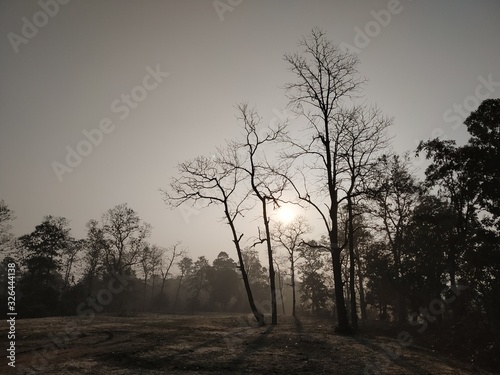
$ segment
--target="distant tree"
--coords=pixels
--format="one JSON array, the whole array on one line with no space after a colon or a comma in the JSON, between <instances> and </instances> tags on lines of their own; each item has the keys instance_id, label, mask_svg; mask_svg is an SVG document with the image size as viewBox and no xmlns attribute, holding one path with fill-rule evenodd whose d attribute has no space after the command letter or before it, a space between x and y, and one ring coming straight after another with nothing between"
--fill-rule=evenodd
<instances>
[{"instance_id":1,"label":"distant tree","mask_svg":"<svg viewBox=\"0 0 500 375\"><path fill-rule=\"evenodd\" d=\"M148 256L149 260L149 267L151 283L151 299L150 310L152 307L153 299L155 295L155 284L158 277L158 269L160 269L162 265L163 248L153 244L151 247L150 255Z\"/></svg>"},{"instance_id":2,"label":"distant tree","mask_svg":"<svg viewBox=\"0 0 500 375\"><path fill-rule=\"evenodd\" d=\"M275 268L277 271L278 288L279 294L279 299L281 302L282 309L283 315L286 315L284 295L284 291L286 272L284 269L287 265L288 261L288 257L284 256L285 257L276 257L276 255L273 259L275 266Z\"/></svg>"},{"instance_id":3,"label":"distant tree","mask_svg":"<svg viewBox=\"0 0 500 375\"><path fill-rule=\"evenodd\" d=\"M155 279L154 274L155 270L158 268L161 262L161 257L163 253L161 248L155 245L145 244L141 251L139 264L143 277L143 304L142 308L144 312L146 309L147 291L148 279L152 277L153 283ZM154 283L151 290L154 292Z\"/></svg>"},{"instance_id":4,"label":"distant tree","mask_svg":"<svg viewBox=\"0 0 500 375\"><path fill-rule=\"evenodd\" d=\"M90 295L94 286L94 282L99 275L102 272L104 264L104 256L108 248L108 242L105 238L103 229L99 225L98 221L94 220L90 220L86 225L87 231L87 235L85 241L85 245L83 257L84 267L84 273L83 278L84 282L87 286L87 294Z\"/></svg>"},{"instance_id":5,"label":"distant tree","mask_svg":"<svg viewBox=\"0 0 500 375\"><path fill-rule=\"evenodd\" d=\"M74 282L74 276L72 273L74 265L78 262L79 255L84 248L85 244L85 240L71 240L61 254L64 278L63 290L66 291Z\"/></svg>"},{"instance_id":6,"label":"distant tree","mask_svg":"<svg viewBox=\"0 0 500 375\"><path fill-rule=\"evenodd\" d=\"M302 236L310 232L312 229L307 223L305 217L299 216L287 225L280 222L276 223L273 228L272 235L274 241L278 246L282 247L286 250L290 267L290 273L292 292L292 316L296 317L296 285L295 281L296 263L300 258L299 245L300 247L303 240Z\"/></svg>"},{"instance_id":7,"label":"distant tree","mask_svg":"<svg viewBox=\"0 0 500 375\"><path fill-rule=\"evenodd\" d=\"M0 252L8 251L13 249L13 240L14 236L11 232L12 227L10 222L15 219L14 212L10 209L8 207L4 200L0 200Z\"/></svg>"},{"instance_id":8,"label":"distant tree","mask_svg":"<svg viewBox=\"0 0 500 375\"><path fill-rule=\"evenodd\" d=\"M62 264L61 257L73 244L74 240L70 235L69 222L63 217L45 216L41 224L37 225L32 233L24 235L19 238L22 255L22 264L25 268L20 281L20 289L24 296L23 305L20 311L24 311L33 316L43 316L55 314L57 310L59 297L65 282L61 273Z\"/></svg>"},{"instance_id":9,"label":"distant tree","mask_svg":"<svg viewBox=\"0 0 500 375\"><path fill-rule=\"evenodd\" d=\"M423 195L419 200L413 212L404 236L402 246L405 250L405 255L402 261L402 266L405 283L408 287L408 296L412 304L412 311L419 311L419 306L428 305L432 298L441 298L440 293L446 285L447 261L447 254L453 235L454 224L456 218L448 203L435 196L429 195Z\"/></svg>"},{"instance_id":10,"label":"distant tree","mask_svg":"<svg viewBox=\"0 0 500 375\"><path fill-rule=\"evenodd\" d=\"M372 219L377 221L376 227L383 235L392 257L394 283L396 287L398 296L398 322L402 324L407 321L406 294L402 264L405 250L403 243L412 214L423 191L422 187L410 172L408 159L396 156L383 157L380 164L375 188L371 190L370 197L373 203Z\"/></svg>"},{"instance_id":11,"label":"distant tree","mask_svg":"<svg viewBox=\"0 0 500 375\"><path fill-rule=\"evenodd\" d=\"M365 274L368 280L367 284L368 290L366 297L366 302L373 306L378 307L380 320L387 320L389 311L391 306L395 305L394 298L398 295L395 283L394 265L391 252L386 243L382 242L374 242L369 248L366 257L366 261L365 265L366 269Z\"/></svg>"},{"instance_id":12,"label":"distant tree","mask_svg":"<svg viewBox=\"0 0 500 375\"><path fill-rule=\"evenodd\" d=\"M310 308L312 316L318 316L323 315L327 310L327 303L330 298L329 290L326 284L326 278L324 272L325 263L323 257L324 251L306 245L300 248L301 256L304 261L300 264L299 269L302 277L300 286L301 294L301 301L304 308Z\"/></svg>"},{"instance_id":13,"label":"distant tree","mask_svg":"<svg viewBox=\"0 0 500 375\"><path fill-rule=\"evenodd\" d=\"M201 256L193 263L192 271L186 281L189 295L188 299L191 306L192 312L201 308L205 302L206 303L211 292L210 285L210 279L211 266L205 256ZM202 296L204 296L204 301L202 300Z\"/></svg>"},{"instance_id":14,"label":"distant tree","mask_svg":"<svg viewBox=\"0 0 500 375\"><path fill-rule=\"evenodd\" d=\"M167 278L170 275L172 267L175 263L177 259L182 258L186 255L186 250L181 248L181 243L179 240L177 243L171 246L167 249L158 249L159 257L159 267L161 278L161 282L160 295L163 295L164 290Z\"/></svg>"},{"instance_id":15,"label":"distant tree","mask_svg":"<svg viewBox=\"0 0 500 375\"><path fill-rule=\"evenodd\" d=\"M253 248L245 248L242 254L242 258L246 269L248 273L248 277L250 281L252 289L254 293L256 300L261 301L268 299L269 283L268 272L266 267L262 266L259 256L258 251ZM242 266L239 263L238 267Z\"/></svg>"},{"instance_id":16,"label":"distant tree","mask_svg":"<svg viewBox=\"0 0 500 375\"><path fill-rule=\"evenodd\" d=\"M102 232L107 244L105 248L104 263L108 271L120 274L130 271L132 267L140 262L140 254L151 231L151 227L148 223L143 223L136 212L125 204L120 204L109 210L102 216Z\"/></svg>"},{"instance_id":17,"label":"distant tree","mask_svg":"<svg viewBox=\"0 0 500 375\"><path fill-rule=\"evenodd\" d=\"M364 227L365 223L361 222L361 224L357 225L355 230L354 243L355 243L354 254L358 266L357 268L358 286L360 305L361 317L362 321L367 319L367 307L365 286L366 270L366 256L370 247L373 242L373 234Z\"/></svg>"},{"instance_id":18,"label":"distant tree","mask_svg":"<svg viewBox=\"0 0 500 375\"><path fill-rule=\"evenodd\" d=\"M237 272L237 264L229 256L226 252L220 252L212 264L212 271L209 275L211 287L211 301L216 304L219 304L222 310L226 310L231 301L235 302L236 297L238 293L239 285L240 281Z\"/></svg>"},{"instance_id":19,"label":"distant tree","mask_svg":"<svg viewBox=\"0 0 500 375\"><path fill-rule=\"evenodd\" d=\"M178 278L178 284L173 308L174 312L176 311L179 295L182 284L184 278L190 274L193 265L193 261L190 257L184 256L177 264L180 270L180 274Z\"/></svg>"}]
</instances>

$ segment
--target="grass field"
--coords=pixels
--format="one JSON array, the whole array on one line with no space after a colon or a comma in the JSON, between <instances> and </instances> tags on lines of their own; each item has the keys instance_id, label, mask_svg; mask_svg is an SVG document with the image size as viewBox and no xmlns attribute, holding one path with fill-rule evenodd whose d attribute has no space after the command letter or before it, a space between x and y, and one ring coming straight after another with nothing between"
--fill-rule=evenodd
<instances>
[{"instance_id":1,"label":"grass field","mask_svg":"<svg viewBox=\"0 0 500 375\"><path fill-rule=\"evenodd\" d=\"M488 373L420 348L400 346L397 340L371 334L359 334L352 336L344 336L333 333L331 321L308 318L294 319L290 317L281 318L278 326L256 327L251 319L243 314L173 315L148 314L129 317L97 316L93 320L74 317L18 320L16 328L16 369L9 367L4 356L0 373L11 374L93 375L180 374L347 374L484 374Z\"/></svg>"}]
</instances>

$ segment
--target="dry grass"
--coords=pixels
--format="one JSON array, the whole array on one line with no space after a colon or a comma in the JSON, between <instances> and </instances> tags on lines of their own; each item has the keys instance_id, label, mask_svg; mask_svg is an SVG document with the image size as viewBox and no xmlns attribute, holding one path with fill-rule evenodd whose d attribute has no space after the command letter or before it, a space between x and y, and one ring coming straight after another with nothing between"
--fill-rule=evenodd
<instances>
[{"instance_id":1,"label":"dry grass","mask_svg":"<svg viewBox=\"0 0 500 375\"><path fill-rule=\"evenodd\" d=\"M245 373L335 374L471 374L487 373L474 370L460 363L421 349L400 347L395 340L378 336L343 336L334 334L330 321L307 319L295 320L290 317L282 318L278 326L255 327L244 315L213 315L192 316L170 315L142 315L131 317L100 316L89 322L77 317L21 320L17 322L17 371L7 368L6 374L35 374L70 375L89 374L95 375L178 374L241 374ZM66 329L70 335L61 335Z\"/></svg>"}]
</instances>

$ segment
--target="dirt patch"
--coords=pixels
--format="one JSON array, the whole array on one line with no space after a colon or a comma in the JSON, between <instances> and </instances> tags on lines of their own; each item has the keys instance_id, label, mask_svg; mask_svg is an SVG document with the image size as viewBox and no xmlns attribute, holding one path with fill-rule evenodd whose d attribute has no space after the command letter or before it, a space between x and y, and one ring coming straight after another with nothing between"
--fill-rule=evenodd
<instances>
[{"instance_id":1,"label":"dirt patch","mask_svg":"<svg viewBox=\"0 0 500 375\"><path fill-rule=\"evenodd\" d=\"M65 375L88 374L96 375L177 374L293 373L300 374L479 374L487 373L428 351L411 347L402 347L394 340L384 337L369 335L344 336L335 334L330 322L304 318L298 321L290 317L281 318L278 326L257 327L248 325L242 315L199 315L195 316L167 315L140 315L135 317L125 317L99 316L90 322L78 317L19 320L16 328L19 335L17 345L16 372L4 364L5 374L42 374Z\"/></svg>"}]
</instances>

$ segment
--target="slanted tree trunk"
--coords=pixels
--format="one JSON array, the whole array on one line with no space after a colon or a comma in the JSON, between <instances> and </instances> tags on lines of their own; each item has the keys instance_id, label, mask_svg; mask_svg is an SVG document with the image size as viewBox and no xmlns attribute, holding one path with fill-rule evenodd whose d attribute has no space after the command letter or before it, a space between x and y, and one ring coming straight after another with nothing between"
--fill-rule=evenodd
<instances>
[{"instance_id":1,"label":"slanted tree trunk","mask_svg":"<svg viewBox=\"0 0 500 375\"><path fill-rule=\"evenodd\" d=\"M269 226L269 219L267 215L267 206L266 197L262 201L262 206L266 237L267 250L268 254L269 266L269 272L271 295L272 317L272 325L277 325L277 306L276 295L275 274L273 258L273 254L271 244L271 238Z\"/></svg>"},{"instance_id":2,"label":"slanted tree trunk","mask_svg":"<svg viewBox=\"0 0 500 375\"><path fill-rule=\"evenodd\" d=\"M247 273L245 267L242 255L242 251L240 245L240 241L243 235L242 234L238 237L233 221L228 209L227 202L225 202L225 212L228 223L231 229L232 234L234 243L237 251L239 266L244 284L250 307L255 318L259 326L264 326L265 324L264 315L259 312L255 304Z\"/></svg>"},{"instance_id":3,"label":"slanted tree trunk","mask_svg":"<svg viewBox=\"0 0 500 375\"><path fill-rule=\"evenodd\" d=\"M291 268L290 266L291 273L291 277L292 297L292 316L296 318L296 291L295 272L295 262L292 256L291 261Z\"/></svg>"}]
</instances>

